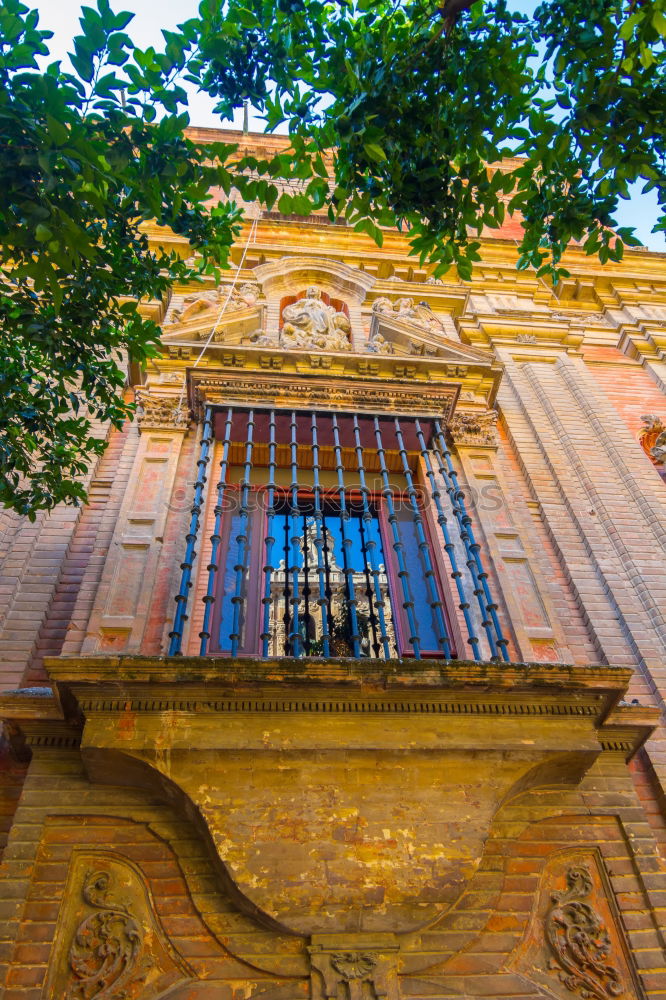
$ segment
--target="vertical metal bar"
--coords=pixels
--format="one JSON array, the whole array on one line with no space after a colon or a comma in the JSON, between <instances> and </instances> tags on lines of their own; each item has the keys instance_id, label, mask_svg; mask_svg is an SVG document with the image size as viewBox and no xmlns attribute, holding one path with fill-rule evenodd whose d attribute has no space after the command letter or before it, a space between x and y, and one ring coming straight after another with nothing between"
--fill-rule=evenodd
<instances>
[{"instance_id":1,"label":"vertical metal bar","mask_svg":"<svg viewBox=\"0 0 666 1000\"><path fill-rule=\"evenodd\" d=\"M233 414L233 410L230 406L227 411L223 440L223 450L220 465L220 476L216 487L217 491L216 504L214 510L215 518L213 532L210 537L212 544L210 562L208 566L208 577L206 594L203 598L204 606L204 616L202 629L199 634L200 640L200 655L206 655L210 635L210 626L215 597L216 582L219 569L218 564L221 537L224 491L225 493Z\"/></svg>"},{"instance_id":2,"label":"vertical metal bar","mask_svg":"<svg viewBox=\"0 0 666 1000\"><path fill-rule=\"evenodd\" d=\"M182 642L184 625L187 620L187 605L190 591L193 562L196 554L195 548L200 522L200 515L206 481L205 471L209 460L209 451L212 438L212 407L205 406L200 453L197 463L198 470L194 493L189 529L186 539L187 544L184 561L181 565L181 577L179 591L175 598L176 606L173 629L170 634L170 642L167 655L180 655L182 651Z\"/></svg>"},{"instance_id":3,"label":"vertical metal bar","mask_svg":"<svg viewBox=\"0 0 666 1000\"><path fill-rule=\"evenodd\" d=\"M336 467L338 482L338 493L340 508L340 518L342 541L343 569L350 625L353 654L356 658L360 657L360 638L358 626L357 607L353 577L353 571L350 565L349 552L351 541L348 536L347 525L349 514L346 504L346 491L337 417L334 412L331 416L332 424Z\"/></svg>"},{"instance_id":4,"label":"vertical metal bar","mask_svg":"<svg viewBox=\"0 0 666 1000\"><path fill-rule=\"evenodd\" d=\"M379 658L380 650L380 645L377 628L378 622L373 601L373 595L372 580L369 562L369 555L363 517L358 518L359 535L361 544L361 551L363 562L363 570L365 581L365 595L368 601L369 615L369 620L372 633L372 649L375 658Z\"/></svg>"},{"instance_id":5,"label":"vertical metal bar","mask_svg":"<svg viewBox=\"0 0 666 1000\"><path fill-rule=\"evenodd\" d=\"M468 642L471 646L475 660L480 660L479 638L475 634L473 621L470 612L470 607L462 581L462 574L457 564L454 546L449 533L447 520L441 501L441 493L438 487L430 456L424 434L418 419L415 419L415 426L420 448L420 452L426 467L426 472L431 485L431 495L435 502L437 513L437 517L444 539L444 548L447 553L451 567L451 576L455 583L459 599L459 607L463 614L468 634Z\"/></svg>"},{"instance_id":6,"label":"vertical metal bar","mask_svg":"<svg viewBox=\"0 0 666 1000\"><path fill-rule=\"evenodd\" d=\"M283 626L284 624L284 652L286 656L290 655L291 645L290 641L291 621L290 589L289 566L289 518L285 511L284 518L284 534L283 545L284 561L284 587L283 591L284 603Z\"/></svg>"},{"instance_id":7,"label":"vertical metal bar","mask_svg":"<svg viewBox=\"0 0 666 1000\"><path fill-rule=\"evenodd\" d=\"M330 550L329 541L330 533L327 527L323 506L322 507L321 517L323 544L322 549L325 571L325 587L326 605L329 623L329 630L333 618L332 611L332 591L330 571Z\"/></svg>"},{"instance_id":8,"label":"vertical metal bar","mask_svg":"<svg viewBox=\"0 0 666 1000\"><path fill-rule=\"evenodd\" d=\"M310 646L309 623L310 619L309 608L310 587L309 574L308 530L307 523L307 514L304 510L303 515L303 530L302 537L303 543L302 547L304 584L303 589L304 612L303 616L304 628L304 632L302 639L304 650L306 656L310 655Z\"/></svg>"},{"instance_id":9,"label":"vertical metal bar","mask_svg":"<svg viewBox=\"0 0 666 1000\"><path fill-rule=\"evenodd\" d=\"M438 643L446 658L450 658L451 652L440 598L438 592L428 544L425 534L422 515L418 502L412 474L409 467L407 451L405 447L403 434L399 418L395 417L394 423L401 461L418 541L418 545L425 570L426 587L428 592L429 602L435 618L438 633L437 637Z\"/></svg>"},{"instance_id":10,"label":"vertical metal bar","mask_svg":"<svg viewBox=\"0 0 666 1000\"><path fill-rule=\"evenodd\" d=\"M300 601L299 588L299 575L298 556L300 549L300 514L298 498L298 481L297 426L296 411L291 412L291 439L290 443L291 455L291 523L292 527L291 544L291 587L292 591L291 598L292 611L291 622L291 655L298 658L301 654L301 638L299 628L299 605Z\"/></svg>"},{"instance_id":11,"label":"vertical metal bar","mask_svg":"<svg viewBox=\"0 0 666 1000\"><path fill-rule=\"evenodd\" d=\"M497 642L504 660L508 662L509 658L507 650L508 641L504 638L497 613L498 605L493 599L488 582L488 574L483 565L480 552L481 547L475 538L471 518L466 509L464 494L458 482L457 473L453 464L450 452L446 444L439 422L435 421L435 427L438 439L443 447L443 454L445 458L450 478L455 489L464 524L470 543L470 547L475 559L478 576L482 586L486 603L493 625Z\"/></svg>"},{"instance_id":12,"label":"vertical metal bar","mask_svg":"<svg viewBox=\"0 0 666 1000\"><path fill-rule=\"evenodd\" d=\"M374 600L379 620L380 639L386 660L390 658L390 649L385 614L385 604L382 593L379 578L380 574L375 541L372 537L368 537L365 546L369 555L373 582ZM369 523L372 519L368 497L369 491L367 485L358 417L354 413L353 422L357 466L363 510L362 520ZM374 655L379 656L378 648ZM372 609L372 601L369 605Z\"/></svg>"},{"instance_id":13,"label":"vertical metal bar","mask_svg":"<svg viewBox=\"0 0 666 1000\"><path fill-rule=\"evenodd\" d=\"M385 456L379 420L375 416L374 421L374 428L383 486L382 494L386 501L388 512L388 520L391 526L393 538L393 547L396 554L399 568L398 575L400 579L403 597L403 604L407 617L410 632L409 641L411 643L415 658L421 658L420 645L420 639L414 613L414 605L409 582L409 576L404 557L404 547L399 534L393 498Z\"/></svg>"},{"instance_id":14,"label":"vertical metal bar","mask_svg":"<svg viewBox=\"0 0 666 1000\"><path fill-rule=\"evenodd\" d=\"M276 567L272 566L274 541L273 530L275 512L275 503L276 443L276 428L275 411L271 410L269 416L269 457L268 461L269 475L266 494L267 501L266 522L264 580L264 594L262 599L263 609L263 624L261 636L262 642L262 656L269 656L270 628L270 613L272 601L271 593L272 575Z\"/></svg>"},{"instance_id":15,"label":"vertical metal bar","mask_svg":"<svg viewBox=\"0 0 666 1000\"><path fill-rule=\"evenodd\" d=\"M233 609L232 629L230 633L231 643L231 656L237 656L240 634L241 614L244 601L242 592L246 568L248 532L248 503L252 465L254 418L254 411L250 409L248 413L245 449L245 459L243 477L241 484L239 515L239 531L236 537L237 545L237 556L235 568L235 592L232 599Z\"/></svg>"},{"instance_id":16,"label":"vertical metal bar","mask_svg":"<svg viewBox=\"0 0 666 1000\"><path fill-rule=\"evenodd\" d=\"M319 596L317 602L320 608L322 631L322 649L324 657L330 657L330 636L329 632L330 594L327 600L326 588L327 566L327 550L323 536L323 515L321 501L320 466L317 419L314 410L311 414L311 441L313 460L313 483L315 530L315 544L317 555L317 567Z\"/></svg>"}]
</instances>

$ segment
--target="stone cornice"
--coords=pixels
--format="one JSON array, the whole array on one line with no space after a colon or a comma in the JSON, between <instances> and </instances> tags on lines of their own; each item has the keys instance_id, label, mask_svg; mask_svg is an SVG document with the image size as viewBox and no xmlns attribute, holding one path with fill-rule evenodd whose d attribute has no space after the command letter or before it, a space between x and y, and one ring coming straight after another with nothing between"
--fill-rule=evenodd
<instances>
[{"instance_id":1,"label":"stone cornice","mask_svg":"<svg viewBox=\"0 0 666 1000\"><path fill-rule=\"evenodd\" d=\"M295 379L292 374L212 371L199 368L188 371L189 398L195 414L199 413L205 402L214 405L244 405L248 403L318 409L335 409L374 414L383 411L399 414L415 414L433 415L447 421L454 409L460 386L444 382L429 381L427 391L412 382L413 373L405 371L402 376L410 381L393 380L385 382L356 378L327 377L304 373ZM375 358L369 357L368 364L373 363Z\"/></svg>"},{"instance_id":2,"label":"stone cornice","mask_svg":"<svg viewBox=\"0 0 666 1000\"><path fill-rule=\"evenodd\" d=\"M528 737L528 727L553 725L589 748L591 739L601 747L633 754L651 734L658 717L649 707L620 705L632 672L624 668L534 664L504 664L426 660L417 664L394 660L372 665L365 661L280 658L276 660L184 657L94 656L50 658L45 662L69 720L127 714L153 716L176 711L206 727L205 717L236 717L289 715L292 719L315 715L348 719L344 726L357 726L362 715L367 721L354 739L381 740L387 717L410 719L419 744L419 719L449 717L454 728L473 718L502 725L504 742ZM19 702L9 714L15 719L22 713ZM472 727L465 740L476 741L476 729ZM431 734L424 732L422 741L426 747ZM488 743L488 730L480 741ZM321 731L317 738L331 739Z\"/></svg>"}]
</instances>

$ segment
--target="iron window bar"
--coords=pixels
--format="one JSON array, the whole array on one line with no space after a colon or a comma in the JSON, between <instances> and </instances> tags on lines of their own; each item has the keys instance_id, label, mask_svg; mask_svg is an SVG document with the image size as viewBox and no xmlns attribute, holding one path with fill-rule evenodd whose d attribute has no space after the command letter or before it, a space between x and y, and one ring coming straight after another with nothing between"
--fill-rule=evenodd
<instances>
[{"instance_id":1,"label":"iron window bar","mask_svg":"<svg viewBox=\"0 0 666 1000\"><path fill-rule=\"evenodd\" d=\"M197 462L198 471L196 480L188 534L186 536L186 548L184 560L180 567L181 571L180 587L176 599L176 611L168 649L168 655L180 655L182 650L183 632L187 617L187 610L194 559L196 555L195 546L197 540L206 479L206 470L209 460L209 451L212 438L212 406L205 406L200 453Z\"/></svg>"},{"instance_id":2,"label":"iron window bar","mask_svg":"<svg viewBox=\"0 0 666 1000\"><path fill-rule=\"evenodd\" d=\"M444 458L447 467L445 473L443 466L439 469L445 481L455 515L460 527L460 535L468 555L468 565L475 584L475 592L478 597L484 619L483 623L493 657L497 657L499 647L502 659L508 662L507 641L503 636L497 613L498 606L493 600L488 583L488 575L483 566L480 554L480 546L476 541L473 530L471 518L466 510L464 494L459 484L456 471L439 421L434 420L436 446L435 450L438 455Z\"/></svg>"},{"instance_id":3,"label":"iron window bar","mask_svg":"<svg viewBox=\"0 0 666 1000\"><path fill-rule=\"evenodd\" d=\"M492 657L509 658L477 540L440 422L430 417L362 416L344 413L228 407L217 411L210 405L205 408L196 482L168 654L181 654L203 505L214 418L222 449L216 494L199 650L201 655L230 648L231 656L261 650L265 657L279 637L278 610L281 596L283 603L284 649L285 655L340 655L341 643L355 656L391 657L392 643L400 639L397 655L441 655L451 658L452 646L413 464L419 454L429 486L473 656L478 660L482 654L453 543L433 458L457 525ZM237 480L231 491L239 506L225 529L225 504L237 455L243 454ZM284 525L283 562L275 566L276 518ZM358 485L350 485L344 476L354 462L342 457L354 454ZM258 464L268 468L267 477L252 486L258 448ZM263 500L264 532L258 533L259 515L250 498ZM334 470L335 487L322 485L322 469ZM290 468L289 486L278 486L277 471ZM398 470L405 486L392 486L387 454L394 472ZM310 425L309 449L298 430L308 417ZM367 450L377 485L368 488ZM219 626L214 627L216 600L221 608ZM320 631L310 610L318 606ZM407 502L409 521L402 509L395 506ZM290 454L285 466L278 457ZM334 619L333 600L339 608Z\"/></svg>"}]
</instances>

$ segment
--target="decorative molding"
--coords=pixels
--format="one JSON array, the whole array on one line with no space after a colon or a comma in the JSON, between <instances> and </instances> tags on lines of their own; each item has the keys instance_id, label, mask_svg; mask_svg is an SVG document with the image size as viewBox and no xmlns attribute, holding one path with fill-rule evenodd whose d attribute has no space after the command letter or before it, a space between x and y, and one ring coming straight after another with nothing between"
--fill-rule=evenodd
<instances>
[{"instance_id":1,"label":"decorative molding","mask_svg":"<svg viewBox=\"0 0 666 1000\"><path fill-rule=\"evenodd\" d=\"M536 344L538 341L536 335L527 333L521 333L517 335L516 340L518 343L527 344Z\"/></svg>"},{"instance_id":2,"label":"decorative molding","mask_svg":"<svg viewBox=\"0 0 666 1000\"><path fill-rule=\"evenodd\" d=\"M459 447L479 447L496 449L499 445L499 438L497 428L498 411L490 410L478 412L466 412L457 410L453 416L448 426L448 432L454 444Z\"/></svg>"},{"instance_id":3,"label":"decorative molding","mask_svg":"<svg viewBox=\"0 0 666 1000\"><path fill-rule=\"evenodd\" d=\"M253 275L261 285L266 295L276 293L281 294L298 283L302 288L304 284L323 283L351 296L359 303L363 302L368 292L375 283L375 278L367 272L332 259L312 256L288 256L267 262L254 268Z\"/></svg>"},{"instance_id":4,"label":"decorative molding","mask_svg":"<svg viewBox=\"0 0 666 1000\"><path fill-rule=\"evenodd\" d=\"M509 959L508 967L537 987L537 991L562 1000L615 1000L643 1000L644 994L629 946L624 935L611 884L598 848L583 848L556 851L545 861L531 916L522 941Z\"/></svg>"},{"instance_id":5,"label":"decorative molding","mask_svg":"<svg viewBox=\"0 0 666 1000\"><path fill-rule=\"evenodd\" d=\"M329 410L334 409L375 414L381 412L427 415L436 415L446 422L450 417L457 395L457 386L447 383L429 383L427 394L412 387L394 382L381 386L364 380L345 378L334 379L321 376L305 376L295 379L292 374L255 376L227 372L218 374L191 370L189 376L193 397L195 414L201 412L204 403L226 405L256 403L267 406L304 407Z\"/></svg>"},{"instance_id":6,"label":"decorative molding","mask_svg":"<svg viewBox=\"0 0 666 1000\"><path fill-rule=\"evenodd\" d=\"M115 899L111 892L114 882L111 872L98 870L87 873L81 892L83 899L95 911L83 919L78 926L69 950L70 981L63 1000L119 1000L130 996L128 989L144 982L154 962L144 947L144 930L130 910L130 902L122 897Z\"/></svg>"},{"instance_id":7,"label":"decorative molding","mask_svg":"<svg viewBox=\"0 0 666 1000\"><path fill-rule=\"evenodd\" d=\"M553 957L549 966L557 972L560 982L569 990L586 1000L605 1000L622 995L624 991L618 969L608 961L612 950L611 940L603 919L588 901L593 893L592 876L588 865L580 864L569 867L566 873L567 889L551 893L552 905L546 916L545 925L546 937Z\"/></svg>"},{"instance_id":8,"label":"decorative molding","mask_svg":"<svg viewBox=\"0 0 666 1000\"><path fill-rule=\"evenodd\" d=\"M653 414L646 414L641 417L644 425L639 438L641 446L654 465L666 465L666 426L661 418Z\"/></svg>"},{"instance_id":9,"label":"decorative molding","mask_svg":"<svg viewBox=\"0 0 666 1000\"><path fill-rule=\"evenodd\" d=\"M137 405L137 423L140 431L154 428L175 429L187 429L189 422L188 406L180 397L172 396L158 396L143 390L137 390L135 394Z\"/></svg>"},{"instance_id":10,"label":"decorative molding","mask_svg":"<svg viewBox=\"0 0 666 1000\"><path fill-rule=\"evenodd\" d=\"M599 706L581 704L577 701L569 703L560 701L531 703L526 700L494 702L490 700L478 703L471 701L381 701L369 699L339 700L320 699L315 701L270 699L189 698L163 694L158 697L124 697L117 699L104 694L94 695L83 694L77 699L81 712L149 712L172 711L196 713L287 713L292 714L317 713L366 714L423 714L511 716L580 716L595 717L599 714Z\"/></svg>"}]
</instances>

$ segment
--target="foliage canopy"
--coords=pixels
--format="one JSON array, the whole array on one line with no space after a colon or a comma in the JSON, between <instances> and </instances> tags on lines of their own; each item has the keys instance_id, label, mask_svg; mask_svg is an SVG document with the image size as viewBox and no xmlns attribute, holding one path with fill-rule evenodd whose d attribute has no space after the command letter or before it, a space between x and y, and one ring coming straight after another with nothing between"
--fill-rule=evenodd
<instances>
[{"instance_id":1,"label":"foliage canopy","mask_svg":"<svg viewBox=\"0 0 666 1000\"><path fill-rule=\"evenodd\" d=\"M0 255L0 324L3 360L0 369L0 502L30 516L61 501L76 503L86 497L81 477L104 445L93 421L121 424L132 408L122 397L124 358L142 362L157 351L159 328L139 313L139 302L166 296L174 281L195 280L226 265L243 213L231 200L210 208L207 195L213 186L286 213L306 214L320 207L381 243L382 227L400 225L416 253L442 274L452 265L467 279L479 254L478 232L501 225L507 213L520 212L524 221L518 265L558 279L566 246L574 239L603 261L620 259L632 231L614 228L616 206L636 179L657 190L662 213L657 228L666 229L665 73L666 0L543 0L529 17L513 9L508 0L341 0L202 0L198 15L164 36L164 51L138 50L126 31L133 15L113 12L107 0L82 9L81 34L74 41L70 70L48 60L48 33L39 29L37 14L18 0L0 0ZM185 80L215 96L223 119L248 101L265 116L267 129L286 128L285 149L266 162L241 155L233 145L196 143L189 134ZM151 219L186 238L192 250L187 258L149 243L142 225ZM487 167L508 156L523 158L498 171ZM332 176L323 157L332 153Z\"/></svg>"}]
</instances>

